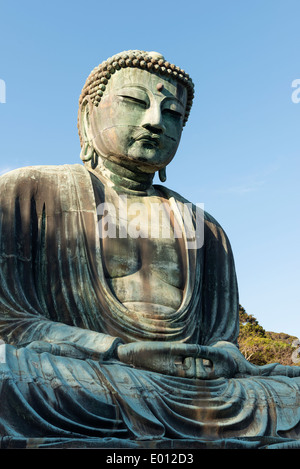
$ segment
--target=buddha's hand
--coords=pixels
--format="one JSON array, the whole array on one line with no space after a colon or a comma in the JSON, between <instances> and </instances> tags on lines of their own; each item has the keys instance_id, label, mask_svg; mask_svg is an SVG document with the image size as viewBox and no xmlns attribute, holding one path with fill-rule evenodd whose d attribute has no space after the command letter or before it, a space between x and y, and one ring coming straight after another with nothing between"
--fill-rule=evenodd
<instances>
[{"instance_id":1,"label":"buddha's hand","mask_svg":"<svg viewBox=\"0 0 300 469\"><path fill-rule=\"evenodd\" d=\"M235 345L227 342L220 342L212 346L199 346L198 356L195 359L191 358L189 359L190 367L196 370L195 375L196 378L207 379L227 378L252 376L256 376L260 375L259 367L248 362L244 356Z\"/></svg>"},{"instance_id":2,"label":"buddha's hand","mask_svg":"<svg viewBox=\"0 0 300 469\"><path fill-rule=\"evenodd\" d=\"M142 342L133 342L128 344L120 345L117 350L119 360L134 367L170 375L186 377L194 377L193 372L189 370L189 366L185 366L185 360L191 357L196 358L198 351L198 346L196 345L178 343L141 341Z\"/></svg>"},{"instance_id":3,"label":"buddha's hand","mask_svg":"<svg viewBox=\"0 0 300 469\"><path fill-rule=\"evenodd\" d=\"M256 367L247 361L234 345L224 346L203 346L190 344L159 342L135 342L127 344L120 345L117 350L119 360L134 367L170 375L188 378L213 379L221 377L229 378L239 375L255 374Z\"/></svg>"},{"instance_id":4,"label":"buddha's hand","mask_svg":"<svg viewBox=\"0 0 300 469\"><path fill-rule=\"evenodd\" d=\"M99 360L100 355L95 351L90 349L67 341L58 343L51 343L43 341L34 341L27 345L26 348L38 353L49 353L53 355L79 359L83 360L88 359Z\"/></svg>"}]
</instances>

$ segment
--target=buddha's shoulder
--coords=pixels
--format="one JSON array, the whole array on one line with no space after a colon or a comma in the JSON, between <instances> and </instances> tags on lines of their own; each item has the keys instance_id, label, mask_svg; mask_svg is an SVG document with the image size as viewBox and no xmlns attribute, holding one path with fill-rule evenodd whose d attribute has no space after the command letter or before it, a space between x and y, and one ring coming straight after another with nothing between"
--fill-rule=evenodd
<instances>
[{"instance_id":1,"label":"buddha's shoulder","mask_svg":"<svg viewBox=\"0 0 300 469\"><path fill-rule=\"evenodd\" d=\"M65 179L77 173L79 174L86 171L83 165L77 164L71 165L40 165L21 167L10 171L0 176L0 184L10 185L42 183L43 184L55 184L59 183L63 179Z\"/></svg>"}]
</instances>

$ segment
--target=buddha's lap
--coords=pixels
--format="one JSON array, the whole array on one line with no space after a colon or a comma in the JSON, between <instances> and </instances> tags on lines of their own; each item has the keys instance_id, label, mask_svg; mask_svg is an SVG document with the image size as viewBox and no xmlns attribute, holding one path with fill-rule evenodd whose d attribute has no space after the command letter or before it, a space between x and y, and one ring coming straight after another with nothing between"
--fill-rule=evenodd
<instances>
[{"instance_id":1,"label":"buddha's lap","mask_svg":"<svg viewBox=\"0 0 300 469\"><path fill-rule=\"evenodd\" d=\"M130 400L157 396L163 398L188 400L192 401L194 405L211 401L214 406L231 398L247 399L247 407L257 401L257 396L262 401L267 401L274 391L279 399L291 398L291 394L298 395L300 386L300 377L290 378L282 376L270 377L251 377L228 379L223 378L207 380L184 378L161 374L132 367L114 359L106 361L83 360L53 355L47 352L38 353L25 347L17 348L11 345L1 345L5 348L0 365L0 381L13 380L25 393L26 387L41 386L45 389L56 390L61 387L77 392L83 390L96 396L103 396L110 403L116 401L110 397L118 392ZM142 392L141 396L133 391Z\"/></svg>"}]
</instances>

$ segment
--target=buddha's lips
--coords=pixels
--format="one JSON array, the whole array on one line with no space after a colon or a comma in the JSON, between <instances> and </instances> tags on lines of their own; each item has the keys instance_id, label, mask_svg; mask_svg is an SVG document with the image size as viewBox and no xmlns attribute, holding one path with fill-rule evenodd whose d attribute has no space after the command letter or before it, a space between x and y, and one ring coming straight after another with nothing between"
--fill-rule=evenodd
<instances>
[{"instance_id":1,"label":"buddha's lips","mask_svg":"<svg viewBox=\"0 0 300 469\"><path fill-rule=\"evenodd\" d=\"M145 141L146 143L150 143L154 145L159 145L160 141L160 137L158 135L154 134L150 134L147 132L137 132L137 134L133 137L135 141Z\"/></svg>"}]
</instances>

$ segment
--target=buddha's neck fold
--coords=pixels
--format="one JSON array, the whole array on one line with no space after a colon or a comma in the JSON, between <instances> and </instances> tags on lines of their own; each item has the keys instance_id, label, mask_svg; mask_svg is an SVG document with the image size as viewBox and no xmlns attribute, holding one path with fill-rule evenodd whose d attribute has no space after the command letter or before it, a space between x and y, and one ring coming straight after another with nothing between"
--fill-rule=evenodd
<instances>
[{"instance_id":1,"label":"buddha's neck fold","mask_svg":"<svg viewBox=\"0 0 300 469\"><path fill-rule=\"evenodd\" d=\"M146 173L136 169L130 168L103 157L98 156L98 164L94 171L98 176L107 179L110 186L116 190L120 190L124 192L132 192L148 194L148 193L153 191L152 183L155 173Z\"/></svg>"}]
</instances>

